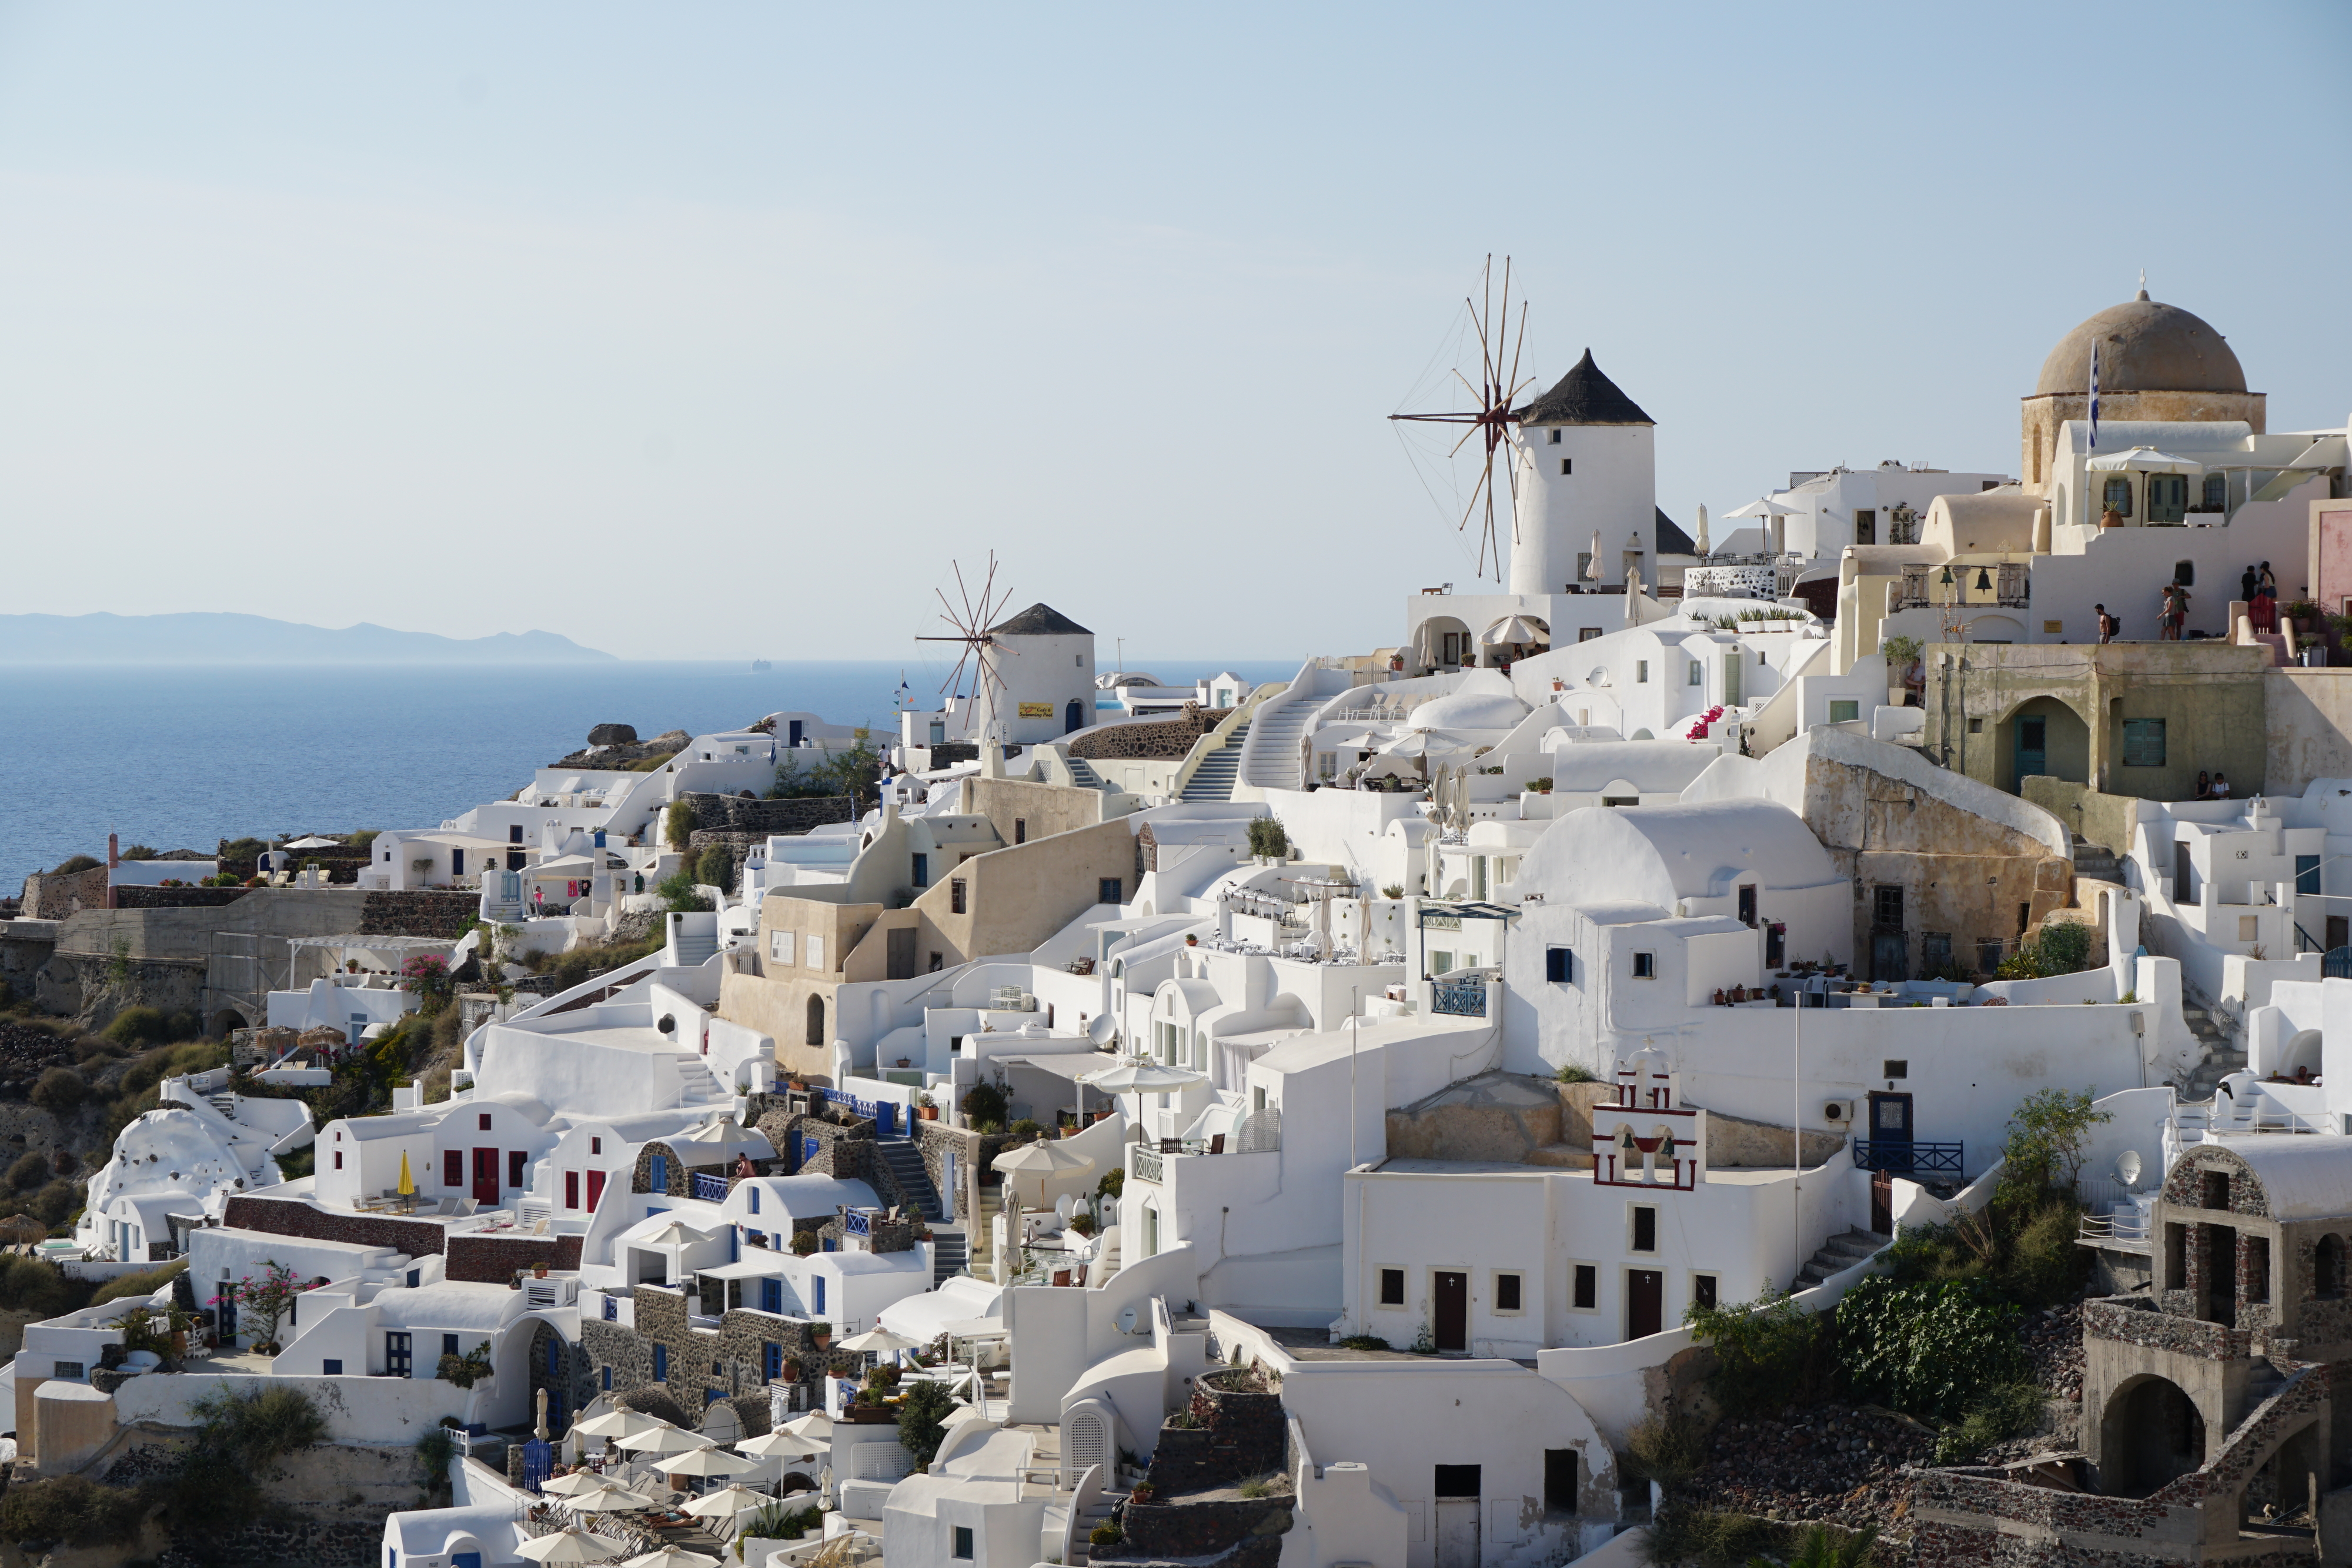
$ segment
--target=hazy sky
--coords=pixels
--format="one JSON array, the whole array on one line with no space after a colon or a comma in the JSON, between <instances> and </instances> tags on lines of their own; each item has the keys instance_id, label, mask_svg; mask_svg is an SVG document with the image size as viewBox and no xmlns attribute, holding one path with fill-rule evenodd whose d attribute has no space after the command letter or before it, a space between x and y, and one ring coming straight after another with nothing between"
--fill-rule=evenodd
<instances>
[{"instance_id":1,"label":"hazy sky","mask_svg":"<svg viewBox=\"0 0 2352 1568\"><path fill-rule=\"evenodd\" d=\"M1471 574L1470 556L1385 421L1454 360L1464 294L1487 251L1515 255L1533 371L1556 379L1584 347L1658 422L1659 499L1672 517L1739 505L1793 469L1900 459L2013 471L2019 399L2057 337L2136 287L2204 316L2231 340L2276 429L2343 423L2352 404L2347 175L2352 146L2352 5L2314 5L1387 8L442 5L0 5L0 612L222 609L467 634L541 627L630 657L902 657L951 560L1000 553L1015 607L1042 598L1129 648L1233 658L1361 650L1397 640L1407 591Z\"/></svg>"}]
</instances>

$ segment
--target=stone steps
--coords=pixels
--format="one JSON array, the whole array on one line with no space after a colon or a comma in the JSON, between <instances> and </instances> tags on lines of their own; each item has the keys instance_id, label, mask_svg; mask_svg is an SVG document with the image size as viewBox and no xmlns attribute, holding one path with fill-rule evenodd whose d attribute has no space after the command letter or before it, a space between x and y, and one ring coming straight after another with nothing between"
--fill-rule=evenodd
<instances>
[{"instance_id":1,"label":"stone steps","mask_svg":"<svg viewBox=\"0 0 2352 1568\"><path fill-rule=\"evenodd\" d=\"M1855 1228L1829 1239L1799 1272L1791 1291L1811 1288L1869 1258L1892 1241L1890 1237Z\"/></svg>"}]
</instances>

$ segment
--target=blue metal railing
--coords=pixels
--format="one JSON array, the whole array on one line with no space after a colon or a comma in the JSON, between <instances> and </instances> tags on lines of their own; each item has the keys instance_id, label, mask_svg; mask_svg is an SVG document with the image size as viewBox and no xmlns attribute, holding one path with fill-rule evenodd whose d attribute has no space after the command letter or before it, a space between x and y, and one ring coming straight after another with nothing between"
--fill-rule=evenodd
<instances>
[{"instance_id":1,"label":"blue metal railing","mask_svg":"<svg viewBox=\"0 0 2352 1568\"><path fill-rule=\"evenodd\" d=\"M1486 1015L1486 987L1482 979L1449 980L1441 978L1433 981L1433 1012L1444 1015L1483 1018Z\"/></svg>"},{"instance_id":2,"label":"blue metal railing","mask_svg":"<svg viewBox=\"0 0 2352 1568\"><path fill-rule=\"evenodd\" d=\"M695 1199L714 1202L724 1202L729 1194L730 1183L726 1176L707 1172L691 1172L690 1195Z\"/></svg>"},{"instance_id":3,"label":"blue metal railing","mask_svg":"<svg viewBox=\"0 0 2352 1568\"><path fill-rule=\"evenodd\" d=\"M1854 1164L1862 1168L1907 1175L1922 1173L1958 1176L1962 1173L1962 1144L1955 1143L1857 1141L1853 1145Z\"/></svg>"}]
</instances>

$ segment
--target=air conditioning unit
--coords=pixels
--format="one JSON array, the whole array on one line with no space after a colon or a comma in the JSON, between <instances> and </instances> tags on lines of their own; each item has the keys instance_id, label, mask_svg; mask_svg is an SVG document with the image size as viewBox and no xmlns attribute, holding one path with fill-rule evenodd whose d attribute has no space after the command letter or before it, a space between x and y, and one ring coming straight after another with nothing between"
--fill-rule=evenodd
<instances>
[{"instance_id":1,"label":"air conditioning unit","mask_svg":"<svg viewBox=\"0 0 2352 1568\"><path fill-rule=\"evenodd\" d=\"M1824 1121L1835 1128L1843 1129L1853 1125L1857 1118L1856 1103L1852 1100L1833 1100L1826 1103L1822 1113Z\"/></svg>"}]
</instances>

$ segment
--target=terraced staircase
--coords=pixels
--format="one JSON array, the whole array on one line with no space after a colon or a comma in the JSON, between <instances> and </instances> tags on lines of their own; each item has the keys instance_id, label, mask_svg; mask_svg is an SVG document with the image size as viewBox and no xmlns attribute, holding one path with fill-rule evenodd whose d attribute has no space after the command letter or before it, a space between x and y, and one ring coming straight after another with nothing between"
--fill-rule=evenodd
<instances>
[{"instance_id":1,"label":"terraced staircase","mask_svg":"<svg viewBox=\"0 0 2352 1568\"><path fill-rule=\"evenodd\" d=\"M877 1155L888 1168L901 1197L914 1207L931 1229L934 1247L934 1287L968 1269L970 1243L961 1222L950 1219L917 1145L911 1140L886 1138L877 1143Z\"/></svg>"},{"instance_id":2,"label":"terraced staircase","mask_svg":"<svg viewBox=\"0 0 2352 1568\"><path fill-rule=\"evenodd\" d=\"M2113 850L2089 842L2078 833L2072 836L2072 844L2076 877L2120 883L2124 881L2121 862Z\"/></svg>"},{"instance_id":3,"label":"terraced staircase","mask_svg":"<svg viewBox=\"0 0 2352 1568\"><path fill-rule=\"evenodd\" d=\"M1238 774L1242 746L1251 727L1249 720L1235 727L1222 748L1205 755L1181 791L1181 798L1187 801L1230 800Z\"/></svg>"},{"instance_id":4,"label":"terraced staircase","mask_svg":"<svg viewBox=\"0 0 2352 1568\"><path fill-rule=\"evenodd\" d=\"M1829 1239L1799 1272L1791 1293L1819 1285L1832 1276L1854 1266L1891 1243L1892 1237L1852 1227L1847 1231Z\"/></svg>"},{"instance_id":5,"label":"terraced staircase","mask_svg":"<svg viewBox=\"0 0 2352 1568\"><path fill-rule=\"evenodd\" d=\"M1304 782L1305 764L1300 746L1315 713L1324 705L1325 697L1303 693L1287 700L1269 713L1263 709L1251 721L1259 734L1245 776L1245 782L1261 789L1299 789Z\"/></svg>"},{"instance_id":6,"label":"terraced staircase","mask_svg":"<svg viewBox=\"0 0 2352 1568\"><path fill-rule=\"evenodd\" d=\"M2183 1004L2183 1017L2202 1050L2200 1061L2192 1068L2178 1096L2184 1101L2211 1101L2221 1078L2246 1066L2246 1052L2232 1042L2207 1008Z\"/></svg>"}]
</instances>

